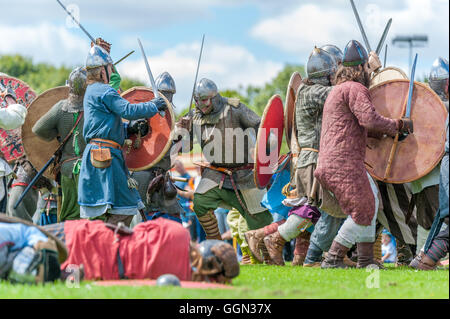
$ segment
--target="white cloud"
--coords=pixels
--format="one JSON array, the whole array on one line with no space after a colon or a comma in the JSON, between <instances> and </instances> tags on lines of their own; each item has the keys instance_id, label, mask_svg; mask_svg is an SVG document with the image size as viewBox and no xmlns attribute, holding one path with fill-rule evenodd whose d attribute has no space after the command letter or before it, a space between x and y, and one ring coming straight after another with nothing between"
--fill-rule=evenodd
<instances>
[{"instance_id":1,"label":"white cloud","mask_svg":"<svg viewBox=\"0 0 450 319\"><path fill-rule=\"evenodd\" d=\"M413 50L419 53L418 66L418 75L426 74L437 56L448 56L449 16L449 2L444 0L407 0L390 4L383 0L368 3L355 2L372 49L375 50L388 19L392 17L393 21L385 44L388 44L388 65L395 65L408 70L408 50L394 47L391 40L397 35L426 34L429 40L426 47ZM349 40L355 39L364 44L350 5L347 1L338 1L330 0L325 1L310 3L303 3L290 11L262 20L251 29L250 34L254 37L282 50L299 55L301 61L306 61L314 45L322 45L328 43L336 44L342 49ZM380 54L383 61L384 50Z\"/></svg>"},{"instance_id":2,"label":"white cloud","mask_svg":"<svg viewBox=\"0 0 450 319\"><path fill-rule=\"evenodd\" d=\"M34 26L14 26L0 25L0 34L2 34L2 42L0 46L0 54L20 54L25 56L32 57L34 62L46 62L55 65L83 65L89 48L89 43L83 38L74 35L66 28L62 26L57 26L45 23Z\"/></svg>"},{"instance_id":3,"label":"white cloud","mask_svg":"<svg viewBox=\"0 0 450 319\"><path fill-rule=\"evenodd\" d=\"M229 45L221 43L208 43L207 49L205 45L199 71L198 80L204 77L211 79L217 84L219 90L230 89L237 89L239 85L246 86L250 84L260 86L269 81L282 69L283 64L277 62L262 60L258 60L253 54L243 47ZM174 103L178 107L176 111L180 111L189 105L193 87L198 57L200 50L200 43L192 44L180 44L156 56L152 56L146 52L149 63L154 77L165 71L169 72L176 82L177 92L174 97ZM141 60L125 61L119 68L119 72L123 75L141 80L150 85L144 62Z\"/></svg>"}]
</instances>

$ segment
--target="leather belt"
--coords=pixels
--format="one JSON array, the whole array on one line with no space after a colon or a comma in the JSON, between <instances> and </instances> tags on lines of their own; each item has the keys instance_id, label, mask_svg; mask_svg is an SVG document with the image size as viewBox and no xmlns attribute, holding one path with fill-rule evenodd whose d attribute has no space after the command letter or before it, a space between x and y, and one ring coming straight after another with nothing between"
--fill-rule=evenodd
<instances>
[{"instance_id":1,"label":"leather belt","mask_svg":"<svg viewBox=\"0 0 450 319\"><path fill-rule=\"evenodd\" d=\"M91 139L89 143L90 144L96 145L100 147L111 147L117 149L121 149L122 147L117 143L111 140L96 138L95 139ZM104 144L108 144L109 145L104 145Z\"/></svg>"}]
</instances>

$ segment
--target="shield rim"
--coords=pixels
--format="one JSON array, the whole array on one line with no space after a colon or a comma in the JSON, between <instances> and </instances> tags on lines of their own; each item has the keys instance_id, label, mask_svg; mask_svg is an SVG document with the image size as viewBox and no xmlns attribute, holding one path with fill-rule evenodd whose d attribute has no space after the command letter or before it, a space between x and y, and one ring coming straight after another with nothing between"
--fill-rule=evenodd
<instances>
[{"instance_id":1,"label":"shield rim","mask_svg":"<svg viewBox=\"0 0 450 319\"><path fill-rule=\"evenodd\" d=\"M259 189L264 189L267 185L267 184L263 186L259 183L258 176L258 163L259 163L257 159L258 149L259 142L261 134L261 130L258 129L258 132L256 141L254 157L255 159L253 177L254 177L254 181L256 185ZM267 104L261 117L260 127L264 122L267 115L269 109L268 106L271 105L273 100L277 98L281 101L282 105L282 109L283 113L284 113L284 107L283 102L280 95L278 94L274 94L269 100ZM284 114L283 115L283 119L282 123L283 127L281 131L282 136L281 137L279 144L283 143L282 142L284 131ZM278 150L278 154L277 159L279 159L281 150L281 146ZM273 175L275 173L272 173L272 177Z\"/></svg>"},{"instance_id":2,"label":"shield rim","mask_svg":"<svg viewBox=\"0 0 450 319\"><path fill-rule=\"evenodd\" d=\"M134 172L147 170L157 164L166 154L169 149L174 137L175 118L173 109L172 105L164 95L161 91L158 91L160 96L165 100L167 107L166 111L168 110L170 114L171 120L171 129L169 137L167 142L161 153L149 164L143 167L137 168L130 168L127 166L127 170ZM142 86L135 86L125 91L120 94L125 100L124 95L137 90L143 90L152 92L154 95L153 89L148 87ZM125 144L122 148L123 153L124 152ZM125 161L126 164L126 155L124 155Z\"/></svg>"},{"instance_id":3,"label":"shield rim","mask_svg":"<svg viewBox=\"0 0 450 319\"><path fill-rule=\"evenodd\" d=\"M31 105L37 97L38 96L36 92L28 83L20 79L13 76L11 76L5 73L0 73L0 78L2 77L6 77L19 81L23 83L35 94L35 98L33 100L29 105ZM28 108L26 105L25 107L28 109Z\"/></svg>"},{"instance_id":4,"label":"shield rim","mask_svg":"<svg viewBox=\"0 0 450 319\"><path fill-rule=\"evenodd\" d=\"M6 77L9 78L16 80L23 83L24 84L33 92L35 96L34 98L29 105L30 106L23 105L26 107L27 111L28 109L37 97L38 96L35 90L26 82L16 77L9 75L10 74L0 72L0 78ZM9 164L11 164L13 163L19 159L24 157L26 155L25 150L25 149L23 146L23 140L22 142L22 146L24 151L22 155L18 157L7 160L4 157L5 161ZM19 128L22 130L22 128L25 124L25 121L24 124ZM21 133L20 135L22 139L22 132ZM4 130L5 129L0 129L0 130Z\"/></svg>"},{"instance_id":5,"label":"shield rim","mask_svg":"<svg viewBox=\"0 0 450 319\"><path fill-rule=\"evenodd\" d=\"M34 123L30 123L31 119L28 113L22 128L21 137L25 155L26 155L28 160L32 163L33 167L39 172L43 167L43 165L36 165L36 161L33 161L34 157L30 157L29 155L27 138L24 138L25 132L28 132L30 137L33 136L38 138L41 143L49 145L49 148L53 143L54 149L53 153L48 157L48 161L57 149L59 147L60 143L55 139L49 142L41 138L32 132L33 127L40 118L37 119ZM30 113L31 107L38 99L38 98L43 96L54 90L66 90L67 94L66 98L61 99L56 102L57 103L62 100L67 99L69 94L69 87L65 86L56 86L58 87L51 88L43 92L37 96L30 105L28 109ZM52 180L56 179L50 172L52 167L50 167L42 174L46 177ZM55 104L51 104L42 115L46 114Z\"/></svg>"},{"instance_id":6,"label":"shield rim","mask_svg":"<svg viewBox=\"0 0 450 319\"><path fill-rule=\"evenodd\" d=\"M394 70L400 73L403 77L398 79L405 79L409 80L409 79L406 73L401 69L397 67L393 66L389 66L384 68L383 68L374 74L373 75L370 80L372 83L372 81L375 77L381 73L386 70ZM376 86L380 84L392 80L388 80L386 81L382 81L373 85L371 85L369 86L369 90Z\"/></svg>"},{"instance_id":7,"label":"shield rim","mask_svg":"<svg viewBox=\"0 0 450 319\"><path fill-rule=\"evenodd\" d=\"M443 157L445 153L445 147L443 147L441 152L437 159L429 169L425 170L425 172L419 176L412 179L401 180L393 181L389 178L385 179L376 175L373 171L367 164L365 165L368 172L372 177L378 181L380 181L391 184L400 184L409 183L417 180L427 175L439 164ZM441 106L445 112L447 112L446 108L439 96L430 88L426 84L419 82L414 81L414 86L418 85L428 90L439 101ZM409 84L410 80L404 79L395 79L381 82L370 88L369 91L378 87L382 85L386 85L392 82L404 82ZM393 160L394 162L395 156ZM367 151L366 154L367 157Z\"/></svg>"},{"instance_id":8,"label":"shield rim","mask_svg":"<svg viewBox=\"0 0 450 319\"><path fill-rule=\"evenodd\" d=\"M295 107L297 98L298 88L301 84L302 79L301 75L298 71L294 71L291 76L287 87L285 103L284 112L284 128L285 132L286 140L289 150L291 150L292 137L293 133L292 131L296 131L295 114ZM291 88L294 92L293 110L292 123L291 130L289 130L289 116L287 110L288 112L289 102L288 104L290 93L289 95ZM294 88L293 84L294 82L294 78L298 75L300 79L300 84L298 87Z\"/></svg>"}]
</instances>

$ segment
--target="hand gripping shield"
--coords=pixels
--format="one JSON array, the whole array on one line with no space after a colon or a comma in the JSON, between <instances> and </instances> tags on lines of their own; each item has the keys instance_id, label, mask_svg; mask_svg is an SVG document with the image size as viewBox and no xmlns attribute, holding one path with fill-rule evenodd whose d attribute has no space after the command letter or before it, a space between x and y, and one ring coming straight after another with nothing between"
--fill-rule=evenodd
<instances>
[{"instance_id":1,"label":"hand gripping shield","mask_svg":"<svg viewBox=\"0 0 450 319\"><path fill-rule=\"evenodd\" d=\"M272 176L278 167L278 162L284 129L284 115L283 104L280 95L274 95L269 101L263 113L260 126L258 132L255 150L254 177L255 184L261 189L265 188L269 183Z\"/></svg>"},{"instance_id":2,"label":"hand gripping shield","mask_svg":"<svg viewBox=\"0 0 450 319\"><path fill-rule=\"evenodd\" d=\"M384 177L394 139L390 137L384 137L380 139L368 138L365 161L367 169L371 176L378 180L388 183L400 184L414 181L428 174L440 161L444 153L447 111L444 105L437 94L425 84L414 81L414 88L411 103L411 118L414 124L414 133L410 134L403 140L398 142L396 153L391 163L389 176ZM398 119L403 116L402 111L408 95L409 81L400 79L380 83L370 89L372 101L378 113L389 118Z\"/></svg>"},{"instance_id":3,"label":"hand gripping shield","mask_svg":"<svg viewBox=\"0 0 450 319\"><path fill-rule=\"evenodd\" d=\"M21 132L22 128L16 128L18 129L8 130L0 129L0 149L5 159L10 162L23 156L24 155L24 151L21 138ZM23 105L28 108L29 106L36 97L36 93L32 90L28 84L16 78L2 74L0 76L0 81L3 86L11 88L15 93L17 99L17 103ZM6 102L0 97L0 107L6 107Z\"/></svg>"},{"instance_id":4,"label":"hand gripping shield","mask_svg":"<svg viewBox=\"0 0 450 319\"><path fill-rule=\"evenodd\" d=\"M21 136L24 150L27 157L37 171L40 171L51 157L52 157L59 146L59 142L55 139L49 142L41 138L32 132L32 129L36 122L43 116L58 102L68 98L69 92L69 86L60 86L48 90L39 95L31 104L28 108L28 113L24 124L22 128L22 132ZM53 167L50 167L42 174L49 179L55 179L50 169Z\"/></svg>"},{"instance_id":5,"label":"hand gripping shield","mask_svg":"<svg viewBox=\"0 0 450 319\"><path fill-rule=\"evenodd\" d=\"M301 83L302 79L300 74L296 70L291 76L288 86L286 96L286 103L284 111L285 112L284 121L284 125L286 137L286 142L290 150L293 142L297 144L297 137L295 119L295 103L297 91Z\"/></svg>"},{"instance_id":6,"label":"hand gripping shield","mask_svg":"<svg viewBox=\"0 0 450 319\"><path fill-rule=\"evenodd\" d=\"M163 94L160 94L168 106L164 118L157 114L148 120L149 128L149 132L144 138L134 134L128 138L131 142L125 143L122 149L127 167L131 171L140 171L150 168L160 161L169 150L173 139L175 119L172 104L165 98ZM131 103L138 103L150 101L155 97L152 89L144 87L133 87L120 95Z\"/></svg>"}]
</instances>

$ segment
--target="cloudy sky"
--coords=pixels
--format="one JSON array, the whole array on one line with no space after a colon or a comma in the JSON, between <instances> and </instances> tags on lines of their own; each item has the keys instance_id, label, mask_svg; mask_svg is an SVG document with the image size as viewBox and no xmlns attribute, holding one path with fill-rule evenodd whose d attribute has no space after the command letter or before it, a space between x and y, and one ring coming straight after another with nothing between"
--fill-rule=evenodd
<instances>
[{"instance_id":1,"label":"cloudy sky","mask_svg":"<svg viewBox=\"0 0 450 319\"><path fill-rule=\"evenodd\" d=\"M363 43L349 0L296 1L292 0L178 0L116 1L60 0L79 17L81 23L94 38L100 36L112 43L112 59L116 60L132 50L137 51L118 66L119 73L149 83L145 67L137 41L138 36L143 43L154 77L167 70L176 80L177 92L173 100L179 111L189 104L202 37L205 33L205 42L199 76L213 79L220 89L236 89L240 86L261 85L271 80L286 63L305 64L314 45L335 44L342 49L349 40L355 39ZM1 6L2 16L0 20L0 54L20 54L32 57L35 62L47 62L57 65L77 66L84 64L90 41L85 35L71 20L55 0L16 0ZM397 35L428 35L428 42L425 47L415 48L413 52L419 54L416 75L422 77L427 73L434 59L440 55L448 59L449 43L449 0L354 0L367 33L371 47L374 51L389 17L393 20L386 42L388 46L387 65L400 67L408 73L408 48L393 47L392 40ZM384 61L384 48L379 58Z\"/></svg>"}]
</instances>

